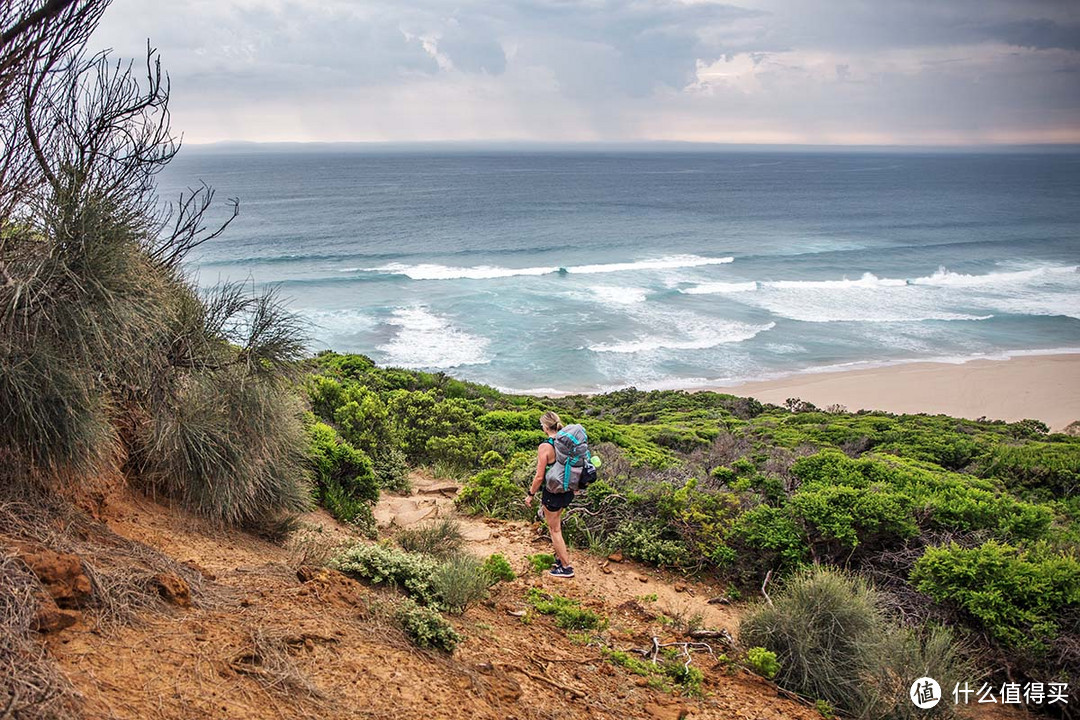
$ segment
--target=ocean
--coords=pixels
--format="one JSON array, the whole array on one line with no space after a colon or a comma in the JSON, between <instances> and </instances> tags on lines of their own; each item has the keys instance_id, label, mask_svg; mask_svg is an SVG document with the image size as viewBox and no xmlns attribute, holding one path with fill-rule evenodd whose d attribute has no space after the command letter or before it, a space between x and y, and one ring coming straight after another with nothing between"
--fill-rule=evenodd
<instances>
[{"instance_id":1,"label":"ocean","mask_svg":"<svg viewBox=\"0 0 1080 720\"><path fill-rule=\"evenodd\" d=\"M185 148L159 178L165 200L204 180L223 198L238 196L242 213L223 235L197 248L187 263L203 288L228 279L275 287L308 325L311 348L364 353L383 365L438 371L512 391L540 393L719 386L800 373L926 360L950 362L1080 349L1080 154L801 152L399 152Z\"/></svg>"}]
</instances>

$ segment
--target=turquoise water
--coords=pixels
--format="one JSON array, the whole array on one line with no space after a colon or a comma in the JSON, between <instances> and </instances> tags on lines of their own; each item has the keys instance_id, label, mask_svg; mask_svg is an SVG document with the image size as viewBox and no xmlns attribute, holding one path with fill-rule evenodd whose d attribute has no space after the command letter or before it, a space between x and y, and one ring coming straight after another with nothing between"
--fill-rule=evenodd
<instances>
[{"instance_id":1,"label":"turquoise water","mask_svg":"<svg viewBox=\"0 0 1080 720\"><path fill-rule=\"evenodd\" d=\"M165 198L202 180L241 200L241 215L223 236L199 248L189 263L204 287L226 279L278 285L292 307L310 323L311 347L366 353L382 364L434 370L512 390L556 391L709 386L823 369L931 359L946 361L1080 348L1080 155L800 153L418 153L205 151L185 149L161 177Z\"/></svg>"}]
</instances>

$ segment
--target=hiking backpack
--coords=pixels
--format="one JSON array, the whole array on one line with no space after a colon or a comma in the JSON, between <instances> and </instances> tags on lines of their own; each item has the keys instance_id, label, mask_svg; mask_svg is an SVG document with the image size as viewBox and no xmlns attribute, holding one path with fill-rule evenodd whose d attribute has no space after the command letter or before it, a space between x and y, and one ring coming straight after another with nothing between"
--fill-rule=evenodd
<instances>
[{"instance_id":1,"label":"hiking backpack","mask_svg":"<svg viewBox=\"0 0 1080 720\"><path fill-rule=\"evenodd\" d=\"M583 490L596 478L596 471L590 461L591 457L588 446L586 431L580 424L573 424L562 428L551 441L556 454L556 462L548 468L545 474L545 487L549 493L561 493L571 491Z\"/></svg>"}]
</instances>

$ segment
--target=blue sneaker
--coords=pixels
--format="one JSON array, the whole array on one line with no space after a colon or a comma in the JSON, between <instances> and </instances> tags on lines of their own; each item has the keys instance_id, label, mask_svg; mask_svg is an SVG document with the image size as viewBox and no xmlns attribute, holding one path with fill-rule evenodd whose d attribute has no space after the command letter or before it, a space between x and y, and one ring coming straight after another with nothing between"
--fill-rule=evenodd
<instances>
[{"instance_id":1,"label":"blue sneaker","mask_svg":"<svg viewBox=\"0 0 1080 720\"><path fill-rule=\"evenodd\" d=\"M551 576L559 578L574 578L574 569L570 566L562 566L560 565L549 572Z\"/></svg>"}]
</instances>

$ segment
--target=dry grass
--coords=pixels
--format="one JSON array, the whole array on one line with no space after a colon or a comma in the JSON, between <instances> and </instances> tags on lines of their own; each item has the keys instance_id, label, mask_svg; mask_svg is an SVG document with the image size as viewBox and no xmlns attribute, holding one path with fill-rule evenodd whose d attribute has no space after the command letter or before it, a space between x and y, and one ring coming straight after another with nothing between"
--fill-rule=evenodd
<instances>
[{"instance_id":1,"label":"dry grass","mask_svg":"<svg viewBox=\"0 0 1080 720\"><path fill-rule=\"evenodd\" d=\"M36 595L44 591L35 577L15 556L0 551L0 717L30 720L73 717L77 712L78 698L75 690L38 641L32 626L38 606Z\"/></svg>"},{"instance_id":2,"label":"dry grass","mask_svg":"<svg viewBox=\"0 0 1080 720\"><path fill-rule=\"evenodd\" d=\"M57 552L77 555L92 586L89 606L98 627L104 629L131 624L140 613L150 610L162 610L167 607L153 578L163 573L172 573L188 584L194 604L204 603L209 600L202 573L176 561L148 545L119 536L75 507L56 499L28 496L13 499L9 492L6 497L0 497L0 535L18 540L35 542Z\"/></svg>"},{"instance_id":3,"label":"dry grass","mask_svg":"<svg viewBox=\"0 0 1080 720\"><path fill-rule=\"evenodd\" d=\"M245 647L230 659L229 664L233 670L256 680L265 690L292 698L301 695L309 699L325 699L323 694L298 667L292 656L296 649L303 646L304 641L302 637L285 636L260 627L251 631Z\"/></svg>"}]
</instances>

